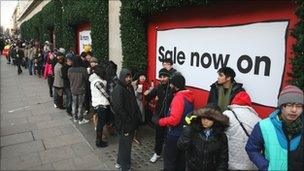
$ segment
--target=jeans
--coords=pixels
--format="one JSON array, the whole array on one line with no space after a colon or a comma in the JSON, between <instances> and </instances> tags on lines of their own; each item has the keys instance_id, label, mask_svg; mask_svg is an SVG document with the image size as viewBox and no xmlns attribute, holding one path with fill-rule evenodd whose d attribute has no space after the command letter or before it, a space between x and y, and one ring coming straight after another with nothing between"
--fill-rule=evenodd
<instances>
[{"instance_id":1,"label":"jeans","mask_svg":"<svg viewBox=\"0 0 304 171\"><path fill-rule=\"evenodd\" d=\"M166 171L185 170L185 159L184 152L179 150L177 146L177 139L168 138L168 136L165 141L164 152L164 171Z\"/></svg>"},{"instance_id":2,"label":"jeans","mask_svg":"<svg viewBox=\"0 0 304 171\"><path fill-rule=\"evenodd\" d=\"M163 148L163 146L166 134L166 129L168 128L164 127L156 126L155 133L155 144L154 151L157 155L161 155Z\"/></svg>"},{"instance_id":3,"label":"jeans","mask_svg":"<svg viewBox=\"0 0 304 171\"><path fill-rule=\"evenodd\" d=\"M48 87L49 85L49 91L50 97L53 97L53 87L54 77L50 75L47 77ZM54 102L56 105L55 101ZM30 75L32 75L31 73Z\"/></svg>"},{"instance_id":4,"label":"jeans","mask_svg":"<svg viewBox=\"0 0 304 171\"><path fill-rule=\"evenodd\" d=\"M32 75L33 74L34 64L34 59L29 59L28 64L29 75Z\"/></svg>"},{"instance_id":5,"label":"jeans","mask_svg":"<svg viewBox=\"0 0 304 171\"><path fill-rule=\"evenodd\" d=\"M130 132L129 131L128 135L127 135L123 133L119 133L119 139L118 154L117 163L121 165L121 167L122 171L130 170L131 166L131 152L132 144L134 136L134 131Z\"/></svg>"},{"instance_id":6,"label":"jeans","mask_svg":"<svg viewBox=\"0 0 304 171\"><path fill-rule=\"evenodd\" d=\"M58 106L60 108L64 107L63 106L63 88L60 88L54 87L54 93L53 91L54 95L53 94L54 98L54 104Z\"/></svg>"},{"instance_id":7,"label":"jeans","mask_svg":"<svg viewBox=\"0 0 304 171\"><path fill-rule=\"evenodd\" d=\"M105 117L107 114L107 109L103 107L99 106L101 107L99 107L95 109L98 115L97 125L96 132L98 132L102 135L104 124L105 126Z\"/></svg>"},{"instance_id":8,"label":"jeans","mask_svg":"<svg viewBox=\"0 0 304 171\"><path fill-rule=\"evenodd\" d=\"M72 96L70 88L64 88L64 92L66 96L65 103L66 107L65 105L67 113L71 113L72 109Z\"/></svg>"},{"instance_id":9,"label":"jeans","mask_svg":"<svg viewBox=\"0 0 304 171\"><path fill-rule=\"evenodd\" d=\"M83 113L83 105L85 97L85 94L82 94L78 95L72 94L72 114L74 118L75 119L82 120L83 118L82 111Z\"/></svg>"}]
</instances>

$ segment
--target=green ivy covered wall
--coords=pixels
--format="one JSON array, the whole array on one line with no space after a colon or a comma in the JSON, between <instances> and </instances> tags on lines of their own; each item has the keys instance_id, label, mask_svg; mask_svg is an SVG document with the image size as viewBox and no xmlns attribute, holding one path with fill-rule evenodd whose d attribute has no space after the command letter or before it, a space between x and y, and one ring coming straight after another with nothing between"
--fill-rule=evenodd
<instances>
[{"instance_id":1,"label":"green ivy covered wall","mask_svg":"<svg viewBox=\"0 0 304 171\"><path fill-rule=\"evenodd\" d=\"M148 17L156 13L160 13L168 10L172 8L177 8L202 5L205 5L212 2L212 0L122 0L121 15L120 14L121 34L122 47L123 59L123 67L133 68L137 69L141 71L146 71L147 67L147 34L146 30ZM292 60L292 73L290 73L292 80L290 80L292 84L296 85L304 89L304 25L303 21L304 17L304 0L293 1L298 4L298 10L295 12L299 19L299 22L296 27L293 36L297 39L297 43L294 46L295 55Z\"/></svg>"}]
</instances>

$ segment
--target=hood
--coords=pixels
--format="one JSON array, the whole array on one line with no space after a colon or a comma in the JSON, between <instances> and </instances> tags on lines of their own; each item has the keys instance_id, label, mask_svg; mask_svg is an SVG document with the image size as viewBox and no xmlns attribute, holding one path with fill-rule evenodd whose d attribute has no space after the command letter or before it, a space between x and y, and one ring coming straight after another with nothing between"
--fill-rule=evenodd
<instances>
[{"instance_id":1,"label":"hood","mask_svg":"<svg viewBox=\"0 0 304 171\"><path fill-rule=\"evenodd\" d=\"M243 91L242 91L238 93L237 93L233 99L231 103L233 105L248 106L252 106L252 102L250 97L247 92Z\"/></svg>"},{"instance_id":2,"label":"hood","mask_svg":"<svg viewBox=\"0 0 304 171\"><path fill-rule=\"evenodd\" d=\"M194 103L194 95L192 91L188 90L180 90L182 91L178 91L176 95L181 95L186 98L189 102Z\"/></svg>"},{"instance_id":3,"label":"hood","mask_svg":"<svg viewBox=\"0 0 304 171\"><path fill-rule=\"evenodd\" d=\"M127 69L123 68L120 72L119 76L119 80L124 83L125 83L125 79L129 73L130 76L131 74L131 72Z\"/></svg>"},{"instance_id":4,"label":"hood","mask_svg":"<svg viewBox=\"0 0 304 171\"><path fill-rule=\"evenodd\" d=\"M91 74L89 78L89 82L92 82L98 79L99 80L100 80L99 76L98 76L94 73L92 74Z\"/></svg>"}]
</instances>

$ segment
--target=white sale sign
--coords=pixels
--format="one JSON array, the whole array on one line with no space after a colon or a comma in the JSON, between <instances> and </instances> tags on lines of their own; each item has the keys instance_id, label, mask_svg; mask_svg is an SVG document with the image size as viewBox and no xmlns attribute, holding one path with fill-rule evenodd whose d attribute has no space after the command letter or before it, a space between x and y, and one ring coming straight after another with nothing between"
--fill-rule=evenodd
<instances>
[{"instance_id":1,"label":"white sale sign","mask_svg":"<svg viewBox=\"0 0 304 171\"><path fill-rule=\"evenodd\" d=\"M85 30L80 32L79 33L79 51L80 53L84 51L84 47L89 45L90 47L92 43L90 32L91 34L91 30Z\"/></svg>"},{"instance_id":2,"label":"white sale sign","mask_svg":"<svg viewBox=\"0 0 304 171\"><path fill-rule=\"evenodd\" d=\"M244 87L251 97L253 102L267 106L277 107L277 99L282 81L283 77L285 62L287 30L289 22L285 21L274 21L272 22L263 22L236 26L214 27L190 28L163 30L157 31L156 70L159 71L162 67L161 59L168 58L172 58L174 62L174 67L186 77L186 85L209 91L210 85L216 81L218 76L217 72L220 67L228 66L234 69L236 73L236 81L244 84Z\"/></svg>"}]
</instances>

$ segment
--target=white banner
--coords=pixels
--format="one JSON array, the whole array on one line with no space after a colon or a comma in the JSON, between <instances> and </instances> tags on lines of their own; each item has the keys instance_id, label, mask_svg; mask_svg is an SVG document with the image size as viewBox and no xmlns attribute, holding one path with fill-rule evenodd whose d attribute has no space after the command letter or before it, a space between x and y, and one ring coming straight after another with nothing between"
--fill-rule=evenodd
<instances>
[{"instance_id":1,"label":"white banner","mask_svg":"<svg viewBox=\"0 0 304 171\"><path fill-rule=\"evenodd\" d=\"M89 45L91 47L92 42L90 32L91 34L91 30L86 30L79 32L79 53L82 54L80 53L84 51L84 47Z\"/></svg>"},{"instance_id":2,"label":"white banner","mask_svg":"<svg viewBox=\"0 0 304 171\"><path fill-rule=\"evenodd\" d=\"M285 62L286 41L287 35L286 35L288 24L287 20L278 22L264 22L237 26L215 27L196 28L174 29L161 31L157 31L156 67L157 73L163 67L160 61L164 58L172 58L174 62L174 67L185 76L187 86L191 86L210 91L210 85L216 81L218 76L217 71L223 66L228 66L234 69L236 73L236 81L244 84L244 87L250 95L253 102L267 106L277 107L277 99L282 81Z\"/></svg>"}]
</instances>

